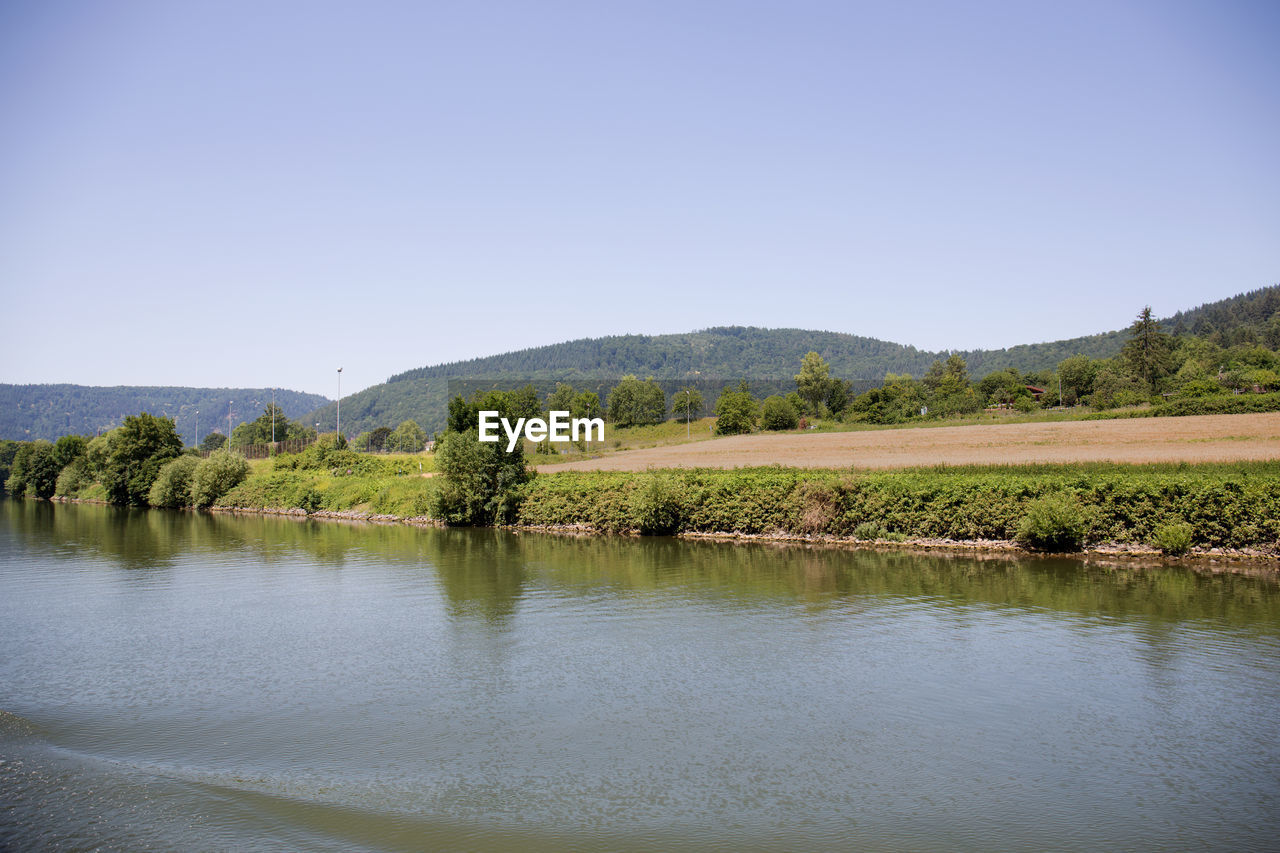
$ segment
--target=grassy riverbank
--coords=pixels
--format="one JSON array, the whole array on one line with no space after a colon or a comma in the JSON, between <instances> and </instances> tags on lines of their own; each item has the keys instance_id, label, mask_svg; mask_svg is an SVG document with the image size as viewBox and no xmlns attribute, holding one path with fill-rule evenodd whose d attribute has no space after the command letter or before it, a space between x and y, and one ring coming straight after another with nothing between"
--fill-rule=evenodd
<instances>
[{"instance_id":1,"label":"grassy riverbank","mask_svg":"<svg viewBox=\"0 0 1280 853\"><path fill-rule=\"evenodd\" d=\"M732 534L835 537L864 540L1014 540L1039 508L1059 502L1048 524L1062 523L1078 531L1081 544L1159 545L1172 529L1183 528L1195 548L1275 549L1280 540L1280 461L1222 464L1142 466L1110 464L929 468L858 472L774 467L633 472L568 472L538 476L523 488L518 524L542 527L576 527L601 533ZM222 508L348 512L419 518L427 516L438 480L429 475L431 458L368 459L359 466L317 469L293 466L286 457L257 465L248 479L216 502Z\"/></svg>"}]
</instances>

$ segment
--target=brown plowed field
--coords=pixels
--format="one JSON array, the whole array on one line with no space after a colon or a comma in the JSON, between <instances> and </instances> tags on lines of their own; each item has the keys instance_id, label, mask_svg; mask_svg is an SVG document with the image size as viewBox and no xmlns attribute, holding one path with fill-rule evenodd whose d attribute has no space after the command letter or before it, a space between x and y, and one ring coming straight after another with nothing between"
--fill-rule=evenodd
<instances>
[{"instance_id":1,"label":"brown plowed field","mask_svg":"<svg viewBox=\"0 0 1280 853\"><path fill-rule=\"evenodd\" d=\"M537 467L540 471L589 470L637 471L652 468L701 467L726 468L773 465L822 468L891 468L938 465L1011 464L1109 461L1126 463L1197 462L1280 459L1280 413L962 426L830 433L762 433L684 444L615 452L599 458Z\"/></svg>"}]
</instances>

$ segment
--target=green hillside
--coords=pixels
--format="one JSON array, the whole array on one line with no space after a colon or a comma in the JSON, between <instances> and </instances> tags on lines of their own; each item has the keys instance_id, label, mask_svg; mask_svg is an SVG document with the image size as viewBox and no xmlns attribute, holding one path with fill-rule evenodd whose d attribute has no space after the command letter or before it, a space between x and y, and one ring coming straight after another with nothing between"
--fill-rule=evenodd
<instances>
[{"instance_id":1,"label":"green hillside","mask_svg":"<svg viewBox=\"0 0 1280 853\"><path fill-rule=\"evenodd\" d=\"M126 386L104 387L63 384L0 385L0 438L17 440L54 439L67 434L93 435L120 425L124 416L143 412L175 418L179 433L189 445L195 438L197 410L201 437L214 429L226 432L229 402L233 425L256 418L272 400L272 389L219 388L215 389L165 386ZM275 401L290 418L299 418L329 401L323 396L276 388Z\"/></svg>"},{"instance_id":2,"label":"green hillside","mask_svg":"<svg viewBox=\"0 0 1280 853\"><path fill-rule=\"evenodd\" d=\"M797 371L803 354L815 349L829 362L833 374L860 384L879 383L887 372L922 375L934 360L949 355L865 337L834 332L744 327L719 327L688 333L653 336L629 335L577 340L470 360L410 370L342 400L343 432L351 435L380 426L393 426L412 418L430 432L443 427L449 379L476 379L574 383L578 387L628 374L675 380L700 379L710 382L735 382L740 378L789 380ZM1273 286L1181 312L1161 322L1174 333L1216 336L1225 344L1265 334L1272 325L1280 324L1280 286ZM1127 337L1123 330L1089 336L1001 349L960 352L975 378L1010 366L1025 372L1051 369L1064 359L1077 354L1106 359L1118 353ZM334 423L334 405L330 403L305 417L304 422ZM1132 317L1115 318L1122 328L1131 322Z\"/></svg>"}]
</instances>

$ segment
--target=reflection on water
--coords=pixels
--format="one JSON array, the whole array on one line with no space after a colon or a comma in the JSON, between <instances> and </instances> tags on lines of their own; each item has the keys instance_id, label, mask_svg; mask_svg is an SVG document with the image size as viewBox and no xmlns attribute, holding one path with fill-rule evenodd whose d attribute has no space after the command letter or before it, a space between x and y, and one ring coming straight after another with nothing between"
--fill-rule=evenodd
<instances>
[{"instance_id":1,"label":"reflection on water","mask_svg":"<svg viewBox=\"0 0 1280 853\"><path fill-rule=\"evenodd\" d=\"M1176 570L1112 570L1065 560L960 559L792 546L553 536L0 501L0 846L306 849L798 849L1023 849L1099 847L1265 849L1280 832L1276 811L1280 692L1280 593L1274 580Z\"/></svg>"}]
</instances>

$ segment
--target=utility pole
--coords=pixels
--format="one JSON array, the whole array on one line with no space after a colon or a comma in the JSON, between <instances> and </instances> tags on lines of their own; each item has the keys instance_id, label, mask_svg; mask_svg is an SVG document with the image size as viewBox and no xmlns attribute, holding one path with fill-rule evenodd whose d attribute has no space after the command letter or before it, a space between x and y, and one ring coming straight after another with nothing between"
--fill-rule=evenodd
<instances>
[{"instance_id":1,"label":"utility pole","mask_svg":"<svg viewBox=\"0 0 1280 853\"><path fill-rule=\"evenodd\" d=\"M232 428L232 401L229 400L228 405L228 414L227 418L228 422L227 437L227 448L230 449L230 443Z\"/></svg>"},{"instance_id":2,"label":"utility pole","mask_svg":"<svg viewBox=\"0 0 1280 853\"><path fill-rule=\"evenodd\" d=\"M275 410L276 406L275 401L275 389L272 387L272 438L271 438L273 446L276 440L275 427Z\"/></svg>"},{"instance_id":3,"label":"utility pole","mask_svg":"<svg viewBox=\"0 0 1280 853\"><path fill-rule=\"evenodd\" d=\"M336 428L337 436L335 441L340 444L340 413L341 391L341 375L344 368L340 367L337 370L337 375L338 387L336 409Z\"/></svg>"},{"instance_id":4,"label":"utility pole","mask_svg":"<svg viewBox=\"0 0 1280 853\"><path fill-rule=\"evenodd\" d=\"M687 439L691 439L691 388L686 387L686 417Z\"/></svg>"},{"instance_id":5,"label":"utility pole","mask_svg":"<svg viewBox=\"0 0 1280 853\"><path fill-rule=\"evenodd\" d=\"M199 439L198 435L199 429L199 422L198 418L199 414L199 410L195 410L195 439L194 444L198 449L199 443Z\"/></svg>"}]
</instances>

